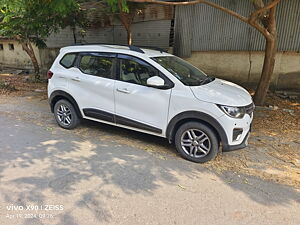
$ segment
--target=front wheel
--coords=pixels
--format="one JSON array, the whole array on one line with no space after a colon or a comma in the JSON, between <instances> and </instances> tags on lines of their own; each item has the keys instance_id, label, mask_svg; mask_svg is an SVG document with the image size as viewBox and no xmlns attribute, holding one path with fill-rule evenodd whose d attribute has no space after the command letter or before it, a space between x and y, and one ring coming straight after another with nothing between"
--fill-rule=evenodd
<instances>
[{"instance_id":1,"label":"front wheel","mask_svg":"<svg viewBox=\"0 0 300 225\"><path fill-rule=\"evenodd\" d=\"M175 142L176 148L182 157L188 160L198 163L202 163L206 162L215 158L218 152L219 147L219 143L215 133L210 127L201 123L197 122L187 122L180 127L177 131L175 135Z\"/></svg>"}]
</instances>

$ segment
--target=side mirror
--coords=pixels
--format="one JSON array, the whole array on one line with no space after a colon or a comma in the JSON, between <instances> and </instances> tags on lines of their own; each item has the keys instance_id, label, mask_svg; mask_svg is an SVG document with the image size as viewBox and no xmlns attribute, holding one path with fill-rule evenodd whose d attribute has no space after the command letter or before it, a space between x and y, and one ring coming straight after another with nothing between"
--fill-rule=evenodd
<instances>
[{"instance_id":1,"label":"side mirror","mask_svg":"<svg viewBox=\"0 0 300 225\"><path fill-rule=\"evenodd\" d=\"M160 78L162 77L156 76L154 76L147 79L147 85L151 87L155 87L160 88L158 87L163 87L165 86L165 82L164 79Z\"/></svg>"}]
</instances>

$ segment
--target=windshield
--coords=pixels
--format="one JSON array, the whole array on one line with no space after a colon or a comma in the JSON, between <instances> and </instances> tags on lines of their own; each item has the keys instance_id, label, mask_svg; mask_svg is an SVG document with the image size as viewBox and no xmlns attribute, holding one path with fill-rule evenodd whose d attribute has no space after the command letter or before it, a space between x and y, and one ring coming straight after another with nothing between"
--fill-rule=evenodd
<instances>
[{"instance_id":1,"label":"windshield","mask_svg":"<svg viewBox=\"0 0 300 225\"><path fill-rule=\"evenodd\" d=\"M204 84L209 82L213 80L214 79L209 78L206 74L190 64L183 60L177 57L173 56L165 56L163 57L153 57L152 59L156 62L162 66L172 74L184 84L188 86L196 86Z\"/></svg>"}]
</instances>

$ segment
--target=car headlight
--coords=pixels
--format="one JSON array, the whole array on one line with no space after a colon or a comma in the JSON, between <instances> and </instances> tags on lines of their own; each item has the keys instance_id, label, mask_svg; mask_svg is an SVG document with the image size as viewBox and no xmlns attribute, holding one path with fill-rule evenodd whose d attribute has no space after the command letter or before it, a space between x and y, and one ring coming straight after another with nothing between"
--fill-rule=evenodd
<instances>
[{"instance_id":1,"label":"car headlight","mask_svg":"<svg viewBox=\"0 0 300 225\"><path fill-rule=\"evenodd\" d=\"M236 118L243 118L245 114L245 107L241 107L225 106L219 105L220 109L222 109L225 113L226 114L231 117Z\"/></svg>"}]
</instances>

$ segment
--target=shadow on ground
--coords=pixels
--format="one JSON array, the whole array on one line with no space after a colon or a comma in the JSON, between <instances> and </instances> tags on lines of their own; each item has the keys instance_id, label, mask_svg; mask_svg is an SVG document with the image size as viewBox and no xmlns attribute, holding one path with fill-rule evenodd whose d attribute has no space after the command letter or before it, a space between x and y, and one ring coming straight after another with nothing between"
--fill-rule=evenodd
<instances>
[{"instance_id":1,"label":"shadow on ground","mask_svg":"<svg viewBox=\"0 0 300 225\"><path fill-rule=\"evenodd\" d=\"M58 203L60 198L64 200L67 195L75 195L77 199L75 204L59 214L60 224L77 224L70 213L77 208L89 209L99 222L110 221L112 216L105 203L100 200L101 196L112 199L117 197L105 187L113 186L130 195L135 194L152 195L154 191L160 188L161 184L178 185L178 176L184 176L194 179L200 179L208 174L216 175L232 188L245 194L254 201L264 205L285 205L295 201L300 202L299 192L293 187L266 181L257 177L229 172L219 173L202 165L191 163L180 158L166 140L156 137L92 122L84 122L78 130L69 131L53 127L52 119L46 120L46 124L38 126L30 122L31 117L26 121L19 119L12 119L0 114L1 129L0 138L0 194L7 204L14 204L25 205L29 202L37 204L48 204L47 197L55 195ZM25 224L31 224L32 220L27 220Z\"/></svg>"}]
</instances>

